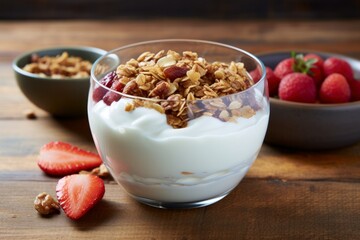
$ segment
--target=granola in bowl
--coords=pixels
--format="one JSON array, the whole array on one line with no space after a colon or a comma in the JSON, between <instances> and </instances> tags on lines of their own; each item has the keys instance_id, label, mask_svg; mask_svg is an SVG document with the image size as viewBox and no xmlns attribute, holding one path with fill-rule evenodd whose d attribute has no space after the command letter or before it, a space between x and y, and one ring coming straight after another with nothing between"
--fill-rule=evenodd
<instances>
[{"instance_id":1,"label":"granola in bowl","mask_svg":"<svg viewBox=\"0 0 360 240\"><path fill-rule=\"evenodd\" d=\"M80 57L74 56L70 56L68 52L65 51L60 54L55 56L49 56L47 55L42 57L35 53L31 55L31 62L25 65L22 69L30 73L36 74L42 77L46 77L63 79L72 78L86 78L90 76L90 71L92 66L91 62Z\"/></svg>"},{"instance_id":2,"label":"granola in bowl","mask_svg":"<svg viewBox=\"0 0 360 240\"><path fill-rule=\"evenodd\" d=\"M101 49L83 46L62 46L42 49L38 49L23 53L14 59L12 65L18 87L28 100L38 107L54 116L65 117L76 117L85 116L87 109L87 100L90 84L90 72L92 65L95 61L107 52Z\"/></svg>"},{"instance_id":3,"label":"granola in bowl","mask_svg":"<svg viewBox=\"0 0 360 240\"><path fill-rule=\"evenodd\" d=\"M204 206L219 200L228 194L244 176L259 152L266 131L269 114L269 106L265 88L264 77L255 84L247 72L255 68L263 67L253 56L241 50L224 45L208 42L198 42L194 45L192 41L169 42L174 48L164 48L163 42L156 42L135 45L114 50L108 54L109 60L106 56L95 63L92 72L92 84L90 90L88 105L88 115L93 138L105 164L116 181L132 196L139 201L153 206L167 208L184 208ZM122 62L116 65L108 64L116 55ZM213 50L216 56L208 56ZM104 73L98 69L108 69ZM126 61L123 56L130 56ZM179 43L183 50L179 50Z\"/></svg>"}]
</instances>

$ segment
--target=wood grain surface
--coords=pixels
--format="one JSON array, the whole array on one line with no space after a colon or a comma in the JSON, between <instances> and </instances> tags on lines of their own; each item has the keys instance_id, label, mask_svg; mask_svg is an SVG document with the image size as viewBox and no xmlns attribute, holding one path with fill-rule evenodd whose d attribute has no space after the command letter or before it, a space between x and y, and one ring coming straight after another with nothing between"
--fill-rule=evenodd
<instances>
[{"instance_id":1,"label":"wood grain surface","mask_svg":"<svg viewBox=\"0 0 360 240\"><path fill-rule=\"evenodd\" d=\"M35 164L40 147L47 142L56 140L67 141L89 150L95 150L86 118L72 119L61 119L52 117L29 102L17 87L10 64L16 56L27 51L47 47L63 45L82 45L98 47L108 50L130 43L152 39L169 38L192 38L217 41L233 45L254 53L291 49L304 49L339 53L360 59L360 20L307 22L291 21L226 21L180 20L110 21L0 21L0 239L180 239L360 239L360 143L341 149L326 151L301 151L263 145L258 158L244 179L234 191L221 201L209 207L189 210L161 210L142 205L127 196L123 189L111 180L106 180L106 196L87 216L76 222L69 220L64 213L48 218L40 217L33 208L33 200L38 193L46 191L54 195L57 179L45 176ZM38 117L33 120L26 119L23 112L27 109L33 109Z\"/></svg>"}]
</instances>

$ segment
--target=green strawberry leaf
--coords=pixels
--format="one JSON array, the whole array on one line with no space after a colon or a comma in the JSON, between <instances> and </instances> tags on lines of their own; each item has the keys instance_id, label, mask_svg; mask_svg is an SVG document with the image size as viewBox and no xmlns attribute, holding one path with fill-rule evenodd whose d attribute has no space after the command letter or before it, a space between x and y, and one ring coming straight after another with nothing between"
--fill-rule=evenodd
<instances>
[{"instance_id":1,"label":"green strawberry leaf","mask_svg":"<svg viewBox=\"0 0 360 240\"><path fill-rule=\"evenodd\" d=\"M317 61L317 59L314 59L304 60L304 55L302 54L297 54L293 51L291 52L291 56L294 60L294 63L293 68L294 72L298 72L306 74L312 74L312 72L310 70L314 65Z\"/></svg>"}]
</instances>

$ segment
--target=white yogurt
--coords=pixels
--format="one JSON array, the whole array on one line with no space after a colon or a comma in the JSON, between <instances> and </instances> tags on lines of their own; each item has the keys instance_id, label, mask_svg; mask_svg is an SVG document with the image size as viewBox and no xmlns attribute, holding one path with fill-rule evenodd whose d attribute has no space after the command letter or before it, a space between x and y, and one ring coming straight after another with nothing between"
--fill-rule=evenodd
<instances>
[{"instance_id":1,"label":"white yogurt","mask_svg":"<svg viewBox=\"0 0 360 240\"><path fill-rule=\"evenodd\" d=\"M123 99L108 106L101 101L89 108L89 120L95 143L102 156L104 162L108 167L117 181L132 195L161 202L194 202L214 198L225 194L235 187L244 176L256 157L263 142L268 122L269 115L268 108L257 112L251 119L239 118L236 123L220 121L216 118L205 116L189 121L187 128L175 129L166 123L166 116L153 109L139 107L129 113L124 110L127 99Z\"/></svg>"}]
</instances>

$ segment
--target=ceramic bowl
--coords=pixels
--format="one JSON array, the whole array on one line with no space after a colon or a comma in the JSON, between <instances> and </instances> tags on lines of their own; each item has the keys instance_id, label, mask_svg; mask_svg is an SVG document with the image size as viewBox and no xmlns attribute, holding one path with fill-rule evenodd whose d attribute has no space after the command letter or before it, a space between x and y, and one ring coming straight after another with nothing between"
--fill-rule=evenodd
<instances>
[{"instance_id":1,"label":"ceramic bowl","mask_svg":"<svg viewBox=\"0 0 360 240\"><path fill-rule=\"evenodd\" d=\"M42 49L29 52L17 57L13 62L12 66L15 73L16 80L19 87L23 93L33 104L55 116L65 117L86 115L87 109L87 98L90 85L90 77L84 78L62 78L58 79L47 77L42 77L36 74L30 73L22 69L26 64L30 63L31 55L35 53L41 57L44 56L55 56L60 54L65 51L71 56L77 56L89 61L92 63L107 52L101 49L90 47L57 47L55 48Z\"/></svg>"},{"instance_id":2,"label":"ceramic bowl","mask_svg":"<svg viewBox=\"0 0 360 240\"><path fill-rule=\"evenodd\" d=\"M360 142L360 101L341 104L306 104L280 100L276 98L270 98L270 107L271 111L268 129L266 135L265 142L270 144L292 148L313 150L330 149L348 146ZM261 54L257 54L258 58L263 61L264 64L274 69L278 62L286 58L290 57L290 51L285 51L281 52L273 52ZM356 78L359 79L360 73L360 61L349 57L337 54L311 51L325 59L331 56L342 58L349 62L353 69ZM299 51L299 53L308 53Z\"/></svg>"}]
</instances>

